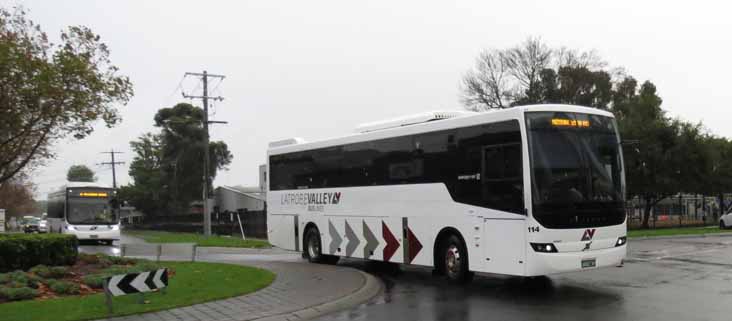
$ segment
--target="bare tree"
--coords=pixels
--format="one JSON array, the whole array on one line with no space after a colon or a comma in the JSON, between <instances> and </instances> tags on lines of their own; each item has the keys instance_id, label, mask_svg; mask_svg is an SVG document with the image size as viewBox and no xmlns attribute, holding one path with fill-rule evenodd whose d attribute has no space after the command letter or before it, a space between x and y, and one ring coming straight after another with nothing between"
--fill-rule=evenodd
<instances>
[{"instance_id":1,"label":"bare tree","mask_svg":"<svg viewBox=\"0 0 732 321\"><path fill-rule=\"evenodd\" d=\"M483 51L476 60L475 69L467 72L462 81L463 87L462 101L468 110L481 111L496 108L503 108L510 107L513 101L520 95L536 93L541 79L541 72L551 64L554 51L542 42L540 38L529 38L519 46L502 50L495 49Z\"/></svg>"},{"instance_id":2,"label":"bare tree","mask_svg":"<svg viewBox=\"0 0 732 321\"><path fill-rule=\"evenodd\" d=\"M594 93L606 87L595 88L597 80L590 79L598 72L607 72L613 79L622 79L624 74L621 68L609 72L605 71L607 64L594 50L582 51L562 47L557 49L550 48L539 37L532 37L517 46L505 49L491 49L482 51L476 60L475 67L467 72L462 79L462 89L461 101L467 110L478 111L509 107L519 104L531 104L551 102L574 101L561 98L561 91L564 85L576 85L577 80L567 76L580 77L584 80L582 90Z\"/></svg>"},{"instance_id":3,"label":"bare tree","mask_svg":"<svg viewBox=\"0 0 732 321\"><path fill-rule=\"evenodd\" d=\"M509 90L510 84L508 68L502 52L485 50L481 53L476 61L475 69L468 72L463 79L464 93L462 100L467 109L475 111L481 111L494 108L504 108L509 106L510 98L510 94Z\"/></svg>"}]
</instances>

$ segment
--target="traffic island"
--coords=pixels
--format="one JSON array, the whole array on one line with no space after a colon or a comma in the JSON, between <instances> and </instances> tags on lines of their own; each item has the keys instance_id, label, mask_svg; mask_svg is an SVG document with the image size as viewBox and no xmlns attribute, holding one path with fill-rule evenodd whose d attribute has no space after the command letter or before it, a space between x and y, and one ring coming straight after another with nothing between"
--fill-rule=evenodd
<instances>
[{"instance_id":1,"label":"traffic island","mask_svg":"<svg viewBox=\"0 0 732 321\"><path fill-rule=\"evenodd\" d=\"M0 303L1 319L6 321L67 321L96 319L157 311L239 296L256 291L269 285L275 278L274 273L260 268L238 265L198 262L164 262L156 263L140 259L123 259L109 257L102 255L81 256L77 263L71 267L59 268L38 267L27 272L17 271L0 275L1 287L11 290L3 290ZM104 280L111 275L155 270L163 267L171 271L166 290L113 298L114 312L109 314L102 288ZM15 292L29 292L25 296ZM25 291L15 290L20 288L29 289ZM7 293L15 293L12 297Z\"/></svg>"}]
</instances>

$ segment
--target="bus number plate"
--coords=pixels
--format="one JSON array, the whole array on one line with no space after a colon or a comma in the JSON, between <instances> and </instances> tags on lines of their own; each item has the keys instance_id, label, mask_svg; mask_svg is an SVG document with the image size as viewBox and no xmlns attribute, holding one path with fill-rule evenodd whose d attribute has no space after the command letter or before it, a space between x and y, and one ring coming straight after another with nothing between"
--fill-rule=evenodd
<instances>
[{"instance_id":1,"label":"bus number plate","mask_svg":"<svg viewBox=\"0 0 732 321\"><path fill-rule=\"evenodd\" d=\"M581 267L584 268L589 268L596 267L596 259L592 258L594 259L585 259L581 261Z\"/></svg>"},{"instance_id":2,"label":"bus number plate","mask_svg":"<svg viewBox=\"0 0 732 321\"><path fill-rule=\"evenodd\" d=\"M97 239L98 237L98 235L89 235L89 238L92 239Z\"/></svg>"}]
</instances>

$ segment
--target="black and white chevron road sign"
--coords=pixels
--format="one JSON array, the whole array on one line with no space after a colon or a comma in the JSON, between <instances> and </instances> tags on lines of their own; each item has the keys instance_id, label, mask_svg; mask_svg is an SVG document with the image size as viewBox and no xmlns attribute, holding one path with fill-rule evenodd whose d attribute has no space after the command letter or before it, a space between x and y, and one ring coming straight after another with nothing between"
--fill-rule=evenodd
<instances>
[{"instance_id":1,"label":"black and white chevron road sign","mask_svg":"<svg viewBox=\"0 0 732 321\"><path fill-rule=\"evenodd\" d=\"M156 289L167 287L168 283L168 273L166 268L153 271L137 273L133 273L113 276L107 279L107 284L106 288L107 292L113 296L119 296L129 294L145 292L149 292Z\"/></svg>"}]
</instances>

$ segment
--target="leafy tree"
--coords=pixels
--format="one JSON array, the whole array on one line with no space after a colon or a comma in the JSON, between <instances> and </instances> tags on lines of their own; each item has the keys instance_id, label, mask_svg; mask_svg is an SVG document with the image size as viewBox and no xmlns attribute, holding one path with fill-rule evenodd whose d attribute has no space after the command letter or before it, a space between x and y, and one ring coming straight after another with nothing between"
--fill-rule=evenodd
<instances>
[{"instance_id":1,"label":"leafy tree","mask_svg":"<svg viewBox=\"0 0 732 321\"><path fill-rule=\"evenodd\" d=\"M200 199L202 194L202 188L204 144L203 111L199 108L186 103L180 103L173 107L160 109L155 117L155 126L161 129L160 135L147 134L131 144L136 155L131 164L130 175L134 180L134 185L130 185L124 193L130 196L129 200L137 207L144 211L146 207L151 207L150 202L155 203L155 207L147 209L146 213L165 211L178 213L186 211L192 201ZM225 169L233 157L224 142L214 141L209 143L209 184L214 180L218 170Z\"/></svg>"},{"instance_id":2,"label":"leafy tree","mask_svg":"<svg viewBox=\"0 0 732 321\"><path fill-rule=\"evenodd\" d=\"M133 93L132 86L127 77L119 75L118 68L110 63L108 47L87 27L73 26L62 32L58 44L51 43L39 25L26 18L26 12L19 8L11 11L0 8L0 183L7 181L24 170L53 156L50 146L55 141L70 135L76 139L81 139L92 133L95 121L101 119L109 128L121 120L115 105L127 103Z\"/></svg>"},{"instance_id":3,"label":"leafy tree","mask_svg":"<svg viewBox=\"0 0 732 321\"><path fill-rule=\"evenodd\" d=\"M168 205L161 201L162 195L166 192L163 188L161 165L160 136L149 133L147 133L139 137L137 141L132 141L130 144L133 151L136 155L130 165L129 174L134 180L134 184L130 184L120 187L118 194L121 199L127 201L144 213L151 214L156 214L162 211Z\"/></svg>"},{"instance_id":4,"label":"leafy tree","mask_svg":"<svg viewBox=\"0 0 732 321\"><path fill-rule=\"evenodd\" d=\"M72 165L67 172L67 180L71 182L95 182L97 179L94 172L88 167L84 165Z\"/></svg>"},{"instance_id":5,"label":"leafy tree","mask_svg":"<svg viewBox=\"0 0 732 321\"><path fill-rule=\"evenodd\" d=\"M724 194L732 190L732 155L732 143L729 139L708 135L704 142L709 159L707 166L707 175L704 179L704 183L701 187L701 192L708 195L716 195L718 199L720 209L723 211L729 210L725 205L724 198Z\"/></svg>"}]
</instances>

